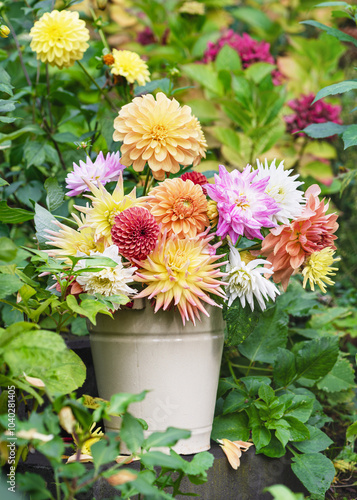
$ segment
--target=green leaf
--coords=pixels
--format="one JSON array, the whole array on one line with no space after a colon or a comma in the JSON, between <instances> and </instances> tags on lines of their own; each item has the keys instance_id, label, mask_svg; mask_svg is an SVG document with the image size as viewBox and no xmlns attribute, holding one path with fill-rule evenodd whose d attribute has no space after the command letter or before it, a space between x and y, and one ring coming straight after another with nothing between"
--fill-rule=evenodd
<instances>
[{"instance_id":1,"label":"green leaf","mask_svg":"<svg viewBox=\"0 0 357 500\"><path fill-rule=\"evenodd\" d=\"M352 146L356 146L357 144L357 125L351 125L347 127L347 128L343 133L342 137L344 142L344 149L346 149Z\"/></svg>"},{"instance_id":2,"label":"green leaf","mask_svg":"<svg viewBox=\"0 0 357 500\"><path fill-rule=\"evenodd\" d=\"M127 446L130 451L134 453L139 452L142 445L144 441L144 437L143 428L139 421L129 413L125 413L122 421L120 433L120 437L124 442Z\"/></svg>"},{"instance_id":3,"label":"green leaf","mask_svg":"<svg viewBox=\"0 0 357 500\"><path fill-rule=\"evenodd\" d=\"M332 368L336 362L339 354L338 337L321 337L323 338L311 340L307 342L303 342L303 347L298 352L296 356L296 367L298 376L313 380L319 379L326 375Z\"/></svg>"},{"instance_id":4,"label":"green leaf","mask_svg":"<svg viewBox=\"0 0 357 500\"><path fill-rule=\"evenodd\" d=\"M211 436L213 440L221 439L225 438L233 441L237 440L241 440L246 441L249 437L250 433L248 423L248 416L244 413L236 413L234 414L222 415L215 418L213 424L212 436Z\"/></svg>"},{"instance_id":5,"label":"green leaf","mask_svg":"<svg viewBox=\"0 0 357 500\"><path fill-rule=\"evenodd\" d=\"M120 415L126 412L130 404L142 401L145 397L148 391L144 391L139 394L119 393L112 396L110 400L110 405L108 411L109 415Z\"/></svg>"},{"instance_id":6,"label":"green leaf","mask_svg":"<svg viewBox=\"0 0 357 500\"><path fill-rule=\"evenodd\" d=\"M259 83L268 75L274 70L275 66L271 64L262 62L257 62L248 67L245 71L245 76L250 79L254 81L253 82L257 84Z\"/></svg>"},{"instance_id":7,"label":"green leaf","mask_svg":"<svg viewBox=\"0 0 357 500\"><path fill-rule=\"evenodd\" d=\"M5 201L0 201L0 222L12 224L21 223L30 220L34 218L34 213L23 209L12 208L8 207L7 202Z\"/></svg>"},{"instance_id":8,"label":"green leaf","mask_svg":"<svg viewBox=\"0 0 357 500\"><path fill-rule=\"evenodd\" d=\"M98 471L101 466L110 462L113 462L118 455L119 451L118 447L119 443L113 440L109 441L102 439L95 443L91 447L91 452L93 459L95 470Z\"/></svg>"},{"instance_id":9,"label":"green leaf","mask_svg":"<svg viewBox=\"0 0 357 500\"><path fill-rule=\"evenodd\" d=\"M324 432L317 428L313 426L306 424L306 426L310 433L310 437L308 440L294 443L295 448L304 453L316 453L324 450L330 446L333 442Z\"/></svg>"},{"instance_id":10,"label":"green leaf","mask_svg":"<svg viewBox=\"0 0 357 500\"><path fill-rule=\"evenodd\" d=\"M42 166L45 161L45 151L44 146L46 144L33 141L29 141L24 148L24 157L27 163L27 169L32 165L38 166Z\"/></svg>"},{"instance_id":11,"label":"green leaf","mask_svg":"<svg viewBox=\"0 0 357 500\"><path fill-rule=\"evenodd\" d=\"M315 401L315 397L310 397L306 395L295 395L291 404L284 413L284 416L290 416L294 417L298 419L302 422L306 422L309 418L313 410L313 406Z\"/></svg>"},{"instance_id":12,"label":"green leaf","mask_svg":"<svg viewBox=\"0 0 357 500\"><path fill-rule=\"evenodd\" d=\"M253 376L241 377L239 381L243 382L248 392L249 396L254 396L258 394L259 388L260 388L262 384L270 385L272 380L268 377L262 376L258 375L260 376Z\"/></svg>"},{"instance_id":13,"label":"green leaf","mask_svg":"<svg viewBox=\"0 0 357 500\"><path fill-rule=\"evenodd\" d=\"M286 454L284 446L281 443L276 437L275 435L272 435L271 439L268 445L266 446L261 448L258 453L262 453L267 456L273 458L279 458Z\"/></svg>"},{"instance_id":14,"label":"green leaf","mask_svg":"<svg viewBox=\"0 0 357 500\"><path fill-rule=\"evenodd\" d=\"M144 449L149 449L155 447L168 446L172 446L176 444L178 440L182 439L186 439L191 436L191 432L186 430L178 429L173 427L169 427L163 432L154 432L144 441L143 446Z\"/></svg>"},{"instance_id":15,"label":"green leaf","mask_svg":"<svg viewBox=\"0 0 357 500\"><path fill-rule=\"evenodd\" d=\"M341 94L352 90L357 90L357 81L355 80L346 80L323 88L317 93L315 98L312 104L321 99L328 96L333 95Z\"/></svg>"},{"instance_id":16,"label":"green leaf","mask_svg":"<svg viewBox=\"0 0 357 500\"><path fill-rule=\"evenodd\" d=\"M42 129L37 125L28 125L24 127L13 132L9 134L3 135L0 139L0 144L6 141L9 141L17 139L17 138L26 133L32 133L38 135L43 135L44 133Z\"/></svg>"},{"instance_id":17,"label":"green leaf","mask_svg":"<svg viewBox=\"0 0 357 500\"><path fill-rule=\"evenodd\" d=\"M223 317L226 322L226 328L227 334L226 341L227 345L238 345L245 341L251 334L259 321L260 315L257 310L252 312L248 307L243 308L240 301L237 297L229 308L223 308Z\"/></svg>"},{"instance_id":18,"label":"green leaf","mask_svg":"<svg viewBox=\"0 0 357 500\"><path fill-rule=\"evenodd\" d=\"M197 82L205 88L218 95L223 97L224 91L223 86L219 79L217 74L211 65L197 64L187 64L182 67L185 74L192 79Z\"/></svg>"},{"instance_id":19,"label":"green leaf","mask_svg":"<svg viewBox=\"0 0 357 500\"><path fill-rule=\"evenodd\" d=\"M235 8L230 10L230 14L235 18L242 21L247 24L253 28L257 28L266 32L270 30L273 26L273 22L269 18L263 11L256 8L240 6L239 8Z\"/></svg>"},{"instance_id":20,"label":"green leaf","mask_svg":"<svg viewBox=\"0 0 357 500\"><path fill-rule=\"evenodd\" d=\"M257 452L261 450L261 448L262 448L268 445L271 439L271 434L270 430L265 427L263 423L259 426L257 426L253 427L252 432L252 438L257 451Z\"/></svg>"},{"instance_id":21,"label":"green leaf","mask_svg":"<svg viewBox=\"0 0 357 500\"><path fill-rule=\"evenodd\" d=\"M327 34L332 36L343 42L349 42L357 46L357 40L351 36L335 28L327 26L323 24L316 21L308 20L309 21L304 21L300 23L302 24L309 25L322 30L326 32Z\"/></svg>"},{"instance_id":22,"label":"green leaf","mask_svg":"<svg viewBox=\"0 0 357 500\"><path fill-rule=\"evenodd\" d=\"M304 500L304 494L302 493L298 493L296 494L292 492L289 488L281 484L277 484L266 488L262 491L267 492L268 492L272 495L274 500Z\"/></svg>"},{"instance_id":23,"label":"green leaf","mask_svg":"<svg viewBox=\"0 0 357 500\"><path fill-rule=\"evenodd\" d=\"M11 262L12 261L16 258L18 251L18 247L8 238L4 237L0 237L0 260L7 262Z\"/></svg>"},{"instance_id":24,"label":"green leaf","mask_svg":"<svg viewBox=\"0 0 357 500\"><path fill-rule=\"evenodd\" d=\"M49 230L58 231L58 226L54 223L56 220L55 216L53 215L47 210L38 204L36 202L35 207L35 215L34 219L36 231L36 235L39 245L40 249L48 249L52 247L46 245L46 243L49 239L49 234L45 231Z\"/></svg>"},{"instance_id":25,"label":"green leaf","mask_svg":"<svg viewBox=\"0 0 357 500\"><path fill-rule=\"evenodd\" d=\"M13 95L13 93L12 89L14 88L11 84L11 79L9 75L5 70L4 68L0 66L0 91L4 92L11 96Z\"/></svg>"},{"instance_id":26,"label":"green leaf","mask_svg":"<svg viewBox=\"0 0 357 500\"><path fill-rule=\"evenodd\" d=\"M331 393L332 392L337 392L349 389L355 387L354 378L354 371L351 364L347 360L342 358L338 360L329 373L317 383L317 387L321 390Z\"/></svg>"},{"instance_id":27,"label":"green leaf","mask_svg":"<svg viewBox=\"0 0 357 500\"><path fill-rule=\"evenodd\" d=\"M48 490L46 481L38 474L27 472L23 474L18 474L18 482L19 488L21 492L26 493L34 500L48 500Z\"/></svg>"},{"instance_id":28,"label":"green leaf","mask_svg":"<svg viewBox=\"0 0 357 500\"><path fill-rule=\"evenodd\" d=\"M316 138L317 139L330 137L337 134L338 135L342 134L346 131L348 127L344 125L340 125L336 123L332 122L326 122L322 123L318 123L309 125L302 130L305 134L312 138Z\"/></svg>"},{"instance_id":29,"label":"green leaf","mask_svg":"<svg viewBox=\"0 0 357 500\"><path fill-rule=\"evenodd\" d=\"M242 390L236 389L230 392L224 401L223 408L223 414L231 413L235 411L240 410L250 405L251 401L248 399L246 394Z\"/></svg>"},{"instance_id":30,"label":"green leaf","mask_svg":"<svg viewBox=\"0 0 357 500\"><path fill-rule=\"evenodd\" d=\"M276 357L278 347L285 347L287 341L289 317L287 313L276 304L276 305L268 309L262 314L260 312L260 318L258 323L253 332L243 343L239 345L239 351L251 361L260 361L269 363L273 363Z\"/></svg>"},{"instance_id":31,"label":"green leaf","mask_svg":"<svg viewBox=\"0 0 357 500\"><path fill-rule=\"evenodd\" d=\"M44 186L47 192L47 196L46 201L49 212L54 211L62 205L64 201L64 193L61 186L58 184L58 180L53 177L46 179Z\"/></svg>"},{"instance_id":32,"label":"green leaf","mask_svg":"<svg viewBox=\"0 0 357 500\"><path fill-rule=\"evenodd\" d=\"M183 464L182 462L184 461L179 455L173 454L168 455L158 451L150 451L143 454L141 458L141 461L144 466L150 468L157 466L175 470L182 470Z\"/></svg>"},{"instance_id":33,"label":"green leaf","mask_svg":"<svg viewBox=\"0 0 357 500\"><path fill-rule=\"evenodd\" d=\"M296 373L295 364L295 357L293 353L289 350L278 347L277 350L277 355L274 364L274 370L273 372L274 380L278 386L287 387L293 379Z\"/></svg>"},{"instance_id":34,"label":"green leaf","mask_svg":"<svg viewBox=\"0 0 357 500\"><path fill-rule=\"evenodd\" d=\"M68 295L66 298L66 302L69 308L76 313L80 315L84 316L88 318L92 324L96 325L96 317L98 313L104 314L112 316L110 312L108 311L107 306L96 300L86 299L81 301L81 305L79 305L76 298L72 295Z\"/></svg>"},{"instance_id":35,"label":"green leaf","mask_svg":"<svg viewBox=\"0 0 357 500\"><path fill-rule=\"evenodd\" d=\"M324 455L317 453L313 453L311 454L303 454L292 458L292 469L295 474L311 494L318 495L323 499L326 492L330 486L335 475L335 469L331 461Z\"/></svg>"},{"instance_id":36,"label":"green leaf","mask_svg":"<svg viewBox=\"0 0 357 500\"><path fill-rule=\"evenodd\" d=\"M289 431L290 435L290 441L301 442L299 441L304 441L310 438L310 434L309 430L306 425L296 418L291 416L284 416L284 420L290 425Z\"/></svg>"},{"instance_id":37,"label":"green leaf","mask_svg":"<svg viewBox=\"0 0 357 500\"><path fill-rule=\"evenodd\" d=\"M219 141L223 144L238 152L240 152L240 146L239 137L235 131L230 128L224 127L218 127L218 126L212 128L212 132L215 137Z\"/></svg>"},{"instance_id":38,"label":"green leaf","mask_svg":"<svg viewBox=\"0 0 357 500\"><path fill-rule=\"evenodd\" d=\"M263 384L259 387L258 394L259 396L263 401L269 405L276 399L275 392L271 387L265 384Z\"/></svg>"},{"instance_id":39,"label":"green leaf","mask_svg":"<svg viewBox=\"0 0 357 500\"><path fill-rule=\"evenodd\" d=\"M223 46L219 52L215 61L215 66L217 71L224 70L233 71L240 70L242 66L240 58L237 52L231 47L228 44Z\"/></svg>"},{"instance_id":40,"label":"green leaf","mask_svg":"<svg viewBox=\"0 0 357 500\"><path fill-rule=\"evenodd\" d=\"M11 295L16 292L22 287L23 283L20 279L13 275L5 274L0 274L0 299L3 299L9 295Z\"/></svg>"},{"instance_id":41,"label":"green leaf","mask_svg":"<svg viewBox=\"0 0 357 500\"><path fill-rule=\"evenodd\" d=\"M352 442L356 439L357 433L357 422L354 422L353 424L348 427L346 433L346 437L347 441Z\"/></svg>"}]
</instances>

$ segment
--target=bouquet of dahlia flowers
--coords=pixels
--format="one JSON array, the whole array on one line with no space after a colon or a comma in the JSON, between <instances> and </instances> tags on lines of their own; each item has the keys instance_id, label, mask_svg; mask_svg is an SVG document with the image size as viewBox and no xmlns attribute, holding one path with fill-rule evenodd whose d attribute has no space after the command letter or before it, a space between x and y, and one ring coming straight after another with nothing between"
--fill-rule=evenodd
<instances>
[{"instance_id":1,"label":"bouquet of dahlia flowers","mask_svg":"<svg viewBox=\"0 0 357 500\"><path fill-rule=\"evenodd\" d=\"M257 161L257 169L248 165L242 170L229 171L221 165L211 184L203 174L189 170L190 165L196 166L205 155L207 145L200 125L188 106L181 107L175 99L169 99L161 92L156 97L144 95L123 106L114 122L114 140L122 141L121 153L99 154L94 162L89 158L78 163L67 177L68 196L83 196L90 202L85 205L74 204L80 215L73 214L74 228L55 221L58 231L48 230L49 256L60 259L65 268L70 257L74 263L70 292L74 295L85 293L108 298L112 310L133 299L148 297L156 311L176 307L180 312L183 322L199 319L201 313L208 315L205 304L230 307L237 300L243 308L248 304L252 311L258 304L261 310L280 293L278 283L285 290L292 274L302 273L304 288L308 282L313 290L316 283L324 293L325 286L333 284L331 277L337 269L333 266L337 225L335 214L327 214L328 204L319 199L320 188L315 184L303 192L297 176L280 164ZM129 193L125 188L125 178L133 173L139 180L138 197L136 187ZM104 186L111 181L117 182L112 191Z\"/></svg>"}]
</instances>

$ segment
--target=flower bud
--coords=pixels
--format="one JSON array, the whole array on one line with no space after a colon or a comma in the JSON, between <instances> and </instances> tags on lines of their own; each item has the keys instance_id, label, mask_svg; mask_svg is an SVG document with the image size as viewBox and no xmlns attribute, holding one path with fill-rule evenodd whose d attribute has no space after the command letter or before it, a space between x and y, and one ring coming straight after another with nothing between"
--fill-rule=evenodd
<instances>
[{"instance_id":1,"label":"flower bud","mask_svg":"<svg viewBox=\"0 0 357 500\"><path fill-rule=\"evenodd\" d=\"M97 0L97 5L98 9L102 10L106 10L105 9L107 5L107 0Z\"/></svg>"},{"instance_id":2,"label":"flower bud","mask_svg":"<svg viewBox=\"0 0 357 500\"><path fill-rule=\"evenodd\" d=\"M10 29L5 25L0 25L0 37L5 38L7 38L10 33Z\"/></svg>"}]
</instances>

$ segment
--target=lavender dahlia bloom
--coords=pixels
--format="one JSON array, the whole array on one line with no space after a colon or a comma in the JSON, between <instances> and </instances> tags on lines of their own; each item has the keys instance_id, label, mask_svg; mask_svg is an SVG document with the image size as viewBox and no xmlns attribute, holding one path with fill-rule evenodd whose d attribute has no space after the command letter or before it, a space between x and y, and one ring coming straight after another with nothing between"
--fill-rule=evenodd
<instances>
[{"instance_id":1,"label":"lavender dahlia bloom","mask_svg":"<svg viewBox=\"0 0 357 500\"><path fill-rule=\"evenodd\" d=\"M260 180L255 180L258 171L251 171L251 166L247 165L243 172L234 169L230 174L223 165L219 165L219 175L215 175L215 184L207 184L205 187L210 198L217 202L217 208L219 216L217 230L216 234L223 238L229 235L234 245L235 245L240 235L244 236L249 239L257 238L263 240L264 238L260 231L262 227L269 228L277 226L272 221L272 216L280 210L274 199L265 193L265 190L269 181L269 176Z\"/></svg>"},{"instance_id":2,"label":"lavender dahlia bloom","mask_svg":"<svg viewBox=\"0 0 357 500\"><path fill-rule=\"evenodd\" d=\"M116 181L119 179L119 175L123 170L126 167L120 163L120 159L119 152L110 154L109 152L105 158L101 151L94 162L87 156L86 161L79 160L79 165L73 162L73 171L68 174L66 178L66 187L71 190L65 194L68 196L77 196L86 191L90 191L85 181L89 181L98 187L98 183L104 185L108 182Z\"/></svg>"}]
</instances>

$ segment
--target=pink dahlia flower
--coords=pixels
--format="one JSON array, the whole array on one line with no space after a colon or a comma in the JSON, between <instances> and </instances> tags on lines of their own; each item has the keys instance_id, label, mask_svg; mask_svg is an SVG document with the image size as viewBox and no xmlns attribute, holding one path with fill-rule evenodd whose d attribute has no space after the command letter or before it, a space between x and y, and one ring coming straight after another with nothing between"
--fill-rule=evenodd
<instances>
[{"instance_id":1,"label":"pink dahlia flower","mask_svg":"<svg viewBox=\"0 0 357 500\"><path fill-rule=\"evenodd\" d=\"M126 167L120 163L120 159L119 152L110 154L109 152L105 158L101 151L94 162L87 156L86 161L79 160L79 165L73 162L73 171L68 174L66 178L66 187L71 190L65 194L68 196L77 196L86 191L90 191L85 181L91 181L97 188L99 184L105 185L107 182L118 181L120 173Z\"/></svg>"},{"instance_id":2,"label":"pink dahlia flower","mask_svg":"<svg viewBox=\"0 0 357 500\"><path fill-rule=\"evenodd\" d=\"M212 200L216 201L219 217L216 234L223 238L229 235L234 245L235 245L240 235L244 236L249 239L257 238L263 240L264 238L260 231L262 227L271 228L277 226L272 221L271 217L279 211L279 207L273 198L266 194L265 190L269 181L269 176L260 180L255 180L258 171L251 171L251 166L249 165L241 172L233 170L230 174L223 165L219 165L219 175L215 175L215 184L208 184L205 186L208 194Z\"/></svg>"},{"instance_id":3,"label":"pink dahlia flower","mask_svg":"<svg viewBox=\"0 0 357 500\"><path fill-rule=\"evenodd\" d=\"M263 62L272 64L276 64L276 62L270 51L270 44L264 41L258 41L250 37L247 33L243 33L242 36L239 35L232 30L227 30L216 43L208 42L207 49L204 55L203 62L207 63L215 60L221 49L226 45L228 45L234 49L239 55L241 59L243 68L245 69L257 62ZM274 85L281 85L282 76L279 71L275 70L272 73L273 81Z\"/></svg>"},{"instance_id":4,"label":"pink dahlia flower","mask_svg":"<svg viewBox=\"0 0 357 500\"><path fill-rule=\"evenodd\" d=\"M207 193L206 189L203 186L208 183L206 176L199 172L191 171L193 172L187 172L181 175L181 179L185 181L190 180L195 184L200 185L202 188L203 193L206 195Z\"/></svg>"},{"instance_id":5,"label":"pink dahlia flower","mask_svg":"<svg viewBox=\"0 0 357 500\"><path fill-rule=\"evenodd\" d=\"M343 122L340 120L341 107L337 105L332 105L327 103L321 99L312 105L311 104L316 96L312 93L306 95L302 95L298 98L289 101L288 106L295 112L284 117L287 127L287 131L292 134L306 128L308 125L327 122L332 122L340 124ZM295 135L303 136L306 134L300 133Z\"/></svg>"},{"instance_id":6,"label":"pink dahlia flower","mask_svg":"<svg viewBox=\"0 0 357 500\"><path fill-rule=\"evenodd\" d=\"M263 242L261 252L273 266L274 270L273 278L276 283L281 282L285 290L291 275L298 270L308 256L327 247L335 249L333 242L337 238L334 234L338 228L337 218L336 214L326 214L329 204L319 200L318 196L322 190L316 185L312 185L307 190L305 194L306 204L301 215L289 225L281 225L273 229Z\"/></svg>"},{"instance_id":7,"label":"pink dahlia flower","mask_svg":"<svg viewBox=\"0 0 357 500\"><path fill-rule=\"evenodd\" d=\"M115 223L111 230L112 239L114 244L118 246L120 254L130 260L145 260L155 247L160 230L159 226L154 217L146 208L138 207L132 207L125 210L115 217Z\"/></svg>"}]
</instances>

